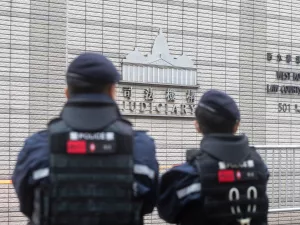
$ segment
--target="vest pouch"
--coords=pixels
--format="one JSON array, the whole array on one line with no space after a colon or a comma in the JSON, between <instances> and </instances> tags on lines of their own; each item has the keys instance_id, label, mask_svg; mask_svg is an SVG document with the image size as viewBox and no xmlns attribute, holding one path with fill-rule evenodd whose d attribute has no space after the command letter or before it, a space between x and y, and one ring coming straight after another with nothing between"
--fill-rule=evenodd
<instances>
[{"instance_id":1,"label":"vest pouch","mask_svg":"<svg viewBox=\"0 0 300 225\"><path fill-rule=\"evenodd\" d=\"M49 225L48 220L50 213L50 205L51 203L49 199L49 195L50 185L42 184L34 190L33 212L31 219L31 225Z\"/></svg>"},{"instance_id":2,"label":"vest pouch","mask_svg":"<svg viewBox=\"0 0 300 225\"><path fill-rule=\"evenodd\" d=\"M132 165L131 157L122 155L100 156L71 156L53 155L53 175L52 177L54 185L52 191L52 224L71 224L72 221L78 224L99 224L103 225L116 224L130 224L132 217L133 206L132 201L132 189L133 177L131 169ZM60 164L60 160L67 162L68 167L63 169L63 164Z\"/></svg>"}]
</instances>

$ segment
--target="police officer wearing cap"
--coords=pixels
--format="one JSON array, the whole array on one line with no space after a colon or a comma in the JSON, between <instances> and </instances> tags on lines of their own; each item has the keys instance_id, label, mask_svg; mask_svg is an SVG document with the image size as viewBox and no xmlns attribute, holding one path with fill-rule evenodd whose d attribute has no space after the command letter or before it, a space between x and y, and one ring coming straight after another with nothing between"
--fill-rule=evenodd
<instances>
[{"instance_id":1,"label":"police officer wearing cap","mask_svg":"<svg viewBox=\"0 0 300 225\"><path fill-rule=\"evenodd\" d=\"M259 154L254 147L250 147L247 136L243 135L235 135L240 122L240 112L234 100L225 93L217 90L210 90L205 93L200 100L196 109L196 118L195 125L198 132L203 134L203 138L200 144L200 148L188 150L186 156L186 162L171 169L162 175L160 182L158 204L158 211L161 218L170 223L186 225L267 225L268 199L266 192L266 188L269 176L268 169Z\"/></svg>"},{"instance_id":2,"label":"police officer wearing cap","mask_svg":"<svg viewBox=\"0 0 300 225\"><path fill-rule=\"evenodd\" d=\"M27 139L18 156L12 179L20 204L20 211L30 220L29 224L43 225L143 225L143 216L152 212L156 203L158 180L158 165L154 140L143 131L134 131L131 124L123 118L115 101L116 84L119 80L120 76L113 64L105 56L95 53L83 53L73 60L66 73L67 87L65 93L68 99L63 108L59 117L50 121L46 130L35 133Z\"/></svg>"}]
</instances>

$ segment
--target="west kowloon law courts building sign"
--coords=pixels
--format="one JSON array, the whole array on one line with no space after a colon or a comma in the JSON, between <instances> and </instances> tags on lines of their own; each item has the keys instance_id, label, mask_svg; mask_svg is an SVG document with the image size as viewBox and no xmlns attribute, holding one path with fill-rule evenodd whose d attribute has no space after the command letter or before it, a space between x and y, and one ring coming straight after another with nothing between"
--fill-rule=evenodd
<instances>
[{"instance_id":1,"label":"west kowloon law courts building sign","mask_svg":"<svg viewBox=\"0 0 300 225\"><path fill-rule=\"evenodd\" d=\"M122 100L118 102L124 115L133 116L148 116L161 117L159 116L193 118L196 105L197 77L197 71L193 61L183 54L177 58L171 55L169 49L167 41L161 29L153 44L152 53L145 56L136 48L126 56L122 63L122 69L121 94Z\"/></svg>"}]
</instances>

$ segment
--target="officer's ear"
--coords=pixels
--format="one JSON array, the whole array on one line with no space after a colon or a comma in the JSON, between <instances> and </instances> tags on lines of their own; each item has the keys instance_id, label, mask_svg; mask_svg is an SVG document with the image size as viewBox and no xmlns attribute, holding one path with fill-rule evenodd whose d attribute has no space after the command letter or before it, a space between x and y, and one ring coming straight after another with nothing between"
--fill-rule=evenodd
<instances>
[{"instance_id":1,"label":"officer's ear","mask_svg":"<svg viewBox=\"0 0 300 225\"><path fill-rule=\"evenodd\" d=\"M194 124L196 129L198 133L202 133L199 123L196 119L194 122Z\"/></svg>"},{"instance_id":2,"label":"officer's ear","mask_svg":"<svg viewBox=\"0 0 300 225\"><path fill-rule=\"evenodd\" d=\"M116 84L111 84L113 85L110 85L108 90L109 94L110 97L115 100L116 98Z\"/></svg>"},{"instance_id":3,"label":"officer's ear","mask_svg":"<svg viewBox=\"0 0 300 225\"><path fill-rule=\"evenodd\" d=\"M240 123L241 122L237 121L233 128L233 133L235 134L238 130Z\"/></svg>"},{"instance_id":4,"label":"officer's ear","mask_svg":"<svg viewBox=\"0 0 300 225\"><path fill-rule=\"evenodd\" d=\"M69 94L68 87L66 87L65 90L65 95L68 100L69 98Z\"/></svg>"}]
</instances>

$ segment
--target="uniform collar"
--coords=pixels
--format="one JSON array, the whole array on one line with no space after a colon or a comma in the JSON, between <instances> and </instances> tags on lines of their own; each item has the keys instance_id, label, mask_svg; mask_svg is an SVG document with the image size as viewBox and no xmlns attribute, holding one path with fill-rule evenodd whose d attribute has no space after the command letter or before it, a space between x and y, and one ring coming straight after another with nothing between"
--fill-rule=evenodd
<instances>
[{"instance_id":1,"label":"uniform collar","mask_svg":"<svg viewBox=\"0 0 300 225\"><path fill-rule=\"evenodd\" d=\"M67 125L73 129L77 130L86 131L97 131L103 129L111 124L115 121L121 118L121 115L118 107L115 101L107 95L103 94L81 94L73 96L68 100L63 109L61 113L61 117Z\"/></svg>"},{"instance_id":2,"label":"uniform collar","mask_svg":"<svg viewBox=\"0 0 300 225\"><path fill-rule=\"evenodd\" d=\"M210 134L204 136L201 142L201 150L218 159L224 161L237 164L243 162L249 154L250 153L250 149L248 141L248 138L244 135L222 134Z\"/></svg>"},{"instance_id":3,"label":"uniform collar","mask_svg":"<svg viewBox=\"0 0 300 225\"><path fill-rule=\"evenodd\" d=\"M98 103L107 104L116 105L116 102L109 96L105 94L77 94L68 99L67 103L65 104L69 105L67 104L85 103Z\"/></svg>"}]
</instances>

